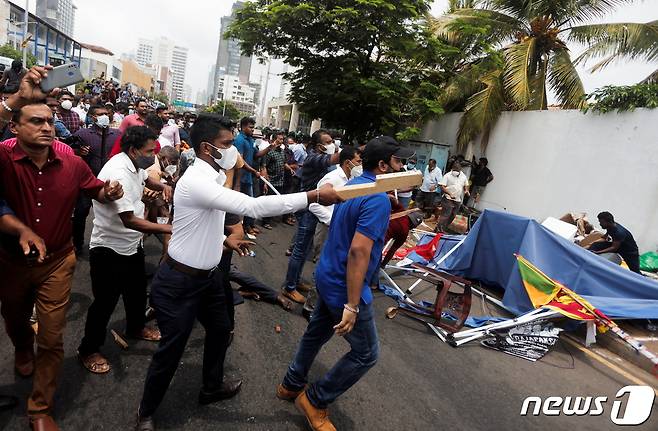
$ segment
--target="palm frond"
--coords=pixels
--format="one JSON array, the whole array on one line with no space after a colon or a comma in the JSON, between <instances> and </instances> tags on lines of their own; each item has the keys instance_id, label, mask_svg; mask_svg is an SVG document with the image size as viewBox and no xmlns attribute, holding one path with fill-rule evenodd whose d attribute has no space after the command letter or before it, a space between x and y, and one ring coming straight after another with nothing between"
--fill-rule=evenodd
<instances>
[{"instance_id":1,"label":"palm frond","mask_svg":"<svg viewBox=\"0 0 658 431\"><path fill-rule=\"evenodd\" d=\"M490 132L496 121L499 117L505 106L502 76L502 71L496 71L485 76L482 80L486 87L482 90L469 98L464 114L460 122L460 126L457 139L457 146L459 151L464 150L469 143L479 136L481 136L481 145L483 152L486 148Z\"/></svg>"},{"instance_id":2,"label":"palm frond","mask_svg":"<svg viewBox=\"0 0 658 431\"><path fill-rule=\"evenodd\" d=\"M567 0L567 8L565 8L565 15L569 18L565 20L565 23L572 23L585 22L601 18L620 7L626 4L630 4L635 2L635 0L580 0L572 1Z\"/></svg>"},{"instance_id":3,"label":"palm frond","mask_svg":"<svg viewBox=\"0 0 658 431\"><path fill-rule=\"evenodd\" d=\"M487 43L494 44L502 44L508 41L520 32L526 32L527 28L523 22L511 16L496 11L481 9L460 9L453 12L434 19L429 22L430 30L438 37L446 40L451 43L457 43L465 37L467 37L471 34L468 30L472 28L486 28L487 32L484 38Z\"/></svg>"},{"instance_id":4,"label":"palm frond","mask_svg":"<svg viewBox=\"0 0 658 431\"><path fill-rule=\"evenodd\" d=\"M604 60L596 65L592 70L598 70L619 59L626 58L642 60L651 62L658 60L658 20L647 23L626 23L585 25L572 28L569 35L570 40L584 44L589 45L588 49L575 60L575 64L581 64L591 59L604 57Z\"/></svg>"},{"instance_id":5,"label":"palm frond","mask_svg":"<svg viewBox=\"0 0 658 431\"><path fill-rule=\"evenodd\" d=\"M551 55L548 73L548 78L550 87L556 95L563 108L568 109L581 109L586 105L584 87L569 54L568 49L564 48L553 51Z\"/></svg>"},{"instance_id":6,"label":"palm frond","mask_svg":"<svg viewBox=\"0 0 658 431\"><path fill-rule=\"evenodd\" d=\"M649 84L658 83L658 69L655 71L642 81L640 82L644 84Z\"/></svg>"},{"instance_id":7,"label":"palm frond","mask_svg":"<svg viewBox=\"0 0 658 431\"><path fill-rule=\"evenodd\" d=\"M546 81L548 65L548 56L540 58L540 63L538 68L538 72L532 79L532 93L528 109L533 110L543 110L547 109L547 96Z\"/></svg>"},{"instance_id":8,"label":"palm frond","mask_svg":"<svg viewBox=\"0 0 658 431\"><path fill-rule=\"evenodd\" d=\"M537 39L534 37L528 37L524 41L508 46L505 50L505 57L504 82L505 90L510 96L516 108L520 110L526 109L529 105L531 93L531 80L535 73L532 71L536 69L536 55Z\"/></svg>"}]
</instances>

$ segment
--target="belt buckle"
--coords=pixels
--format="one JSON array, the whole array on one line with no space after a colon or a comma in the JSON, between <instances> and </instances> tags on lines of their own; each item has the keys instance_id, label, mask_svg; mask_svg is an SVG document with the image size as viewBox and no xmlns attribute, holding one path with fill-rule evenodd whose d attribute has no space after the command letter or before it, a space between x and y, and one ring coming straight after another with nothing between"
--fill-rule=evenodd
<instances>
[{"instance_id":1,"label":"belt buckle","mask_svg":"<svg viewBox=\"0 0 658 431\"><path fill-rule=\"evenodd\" d=\"M215 272L218 268L218 266L216 266L214 267L210 270L208 274L208 278L211 278L214 274Z\"/></svg>"}]
</instances>

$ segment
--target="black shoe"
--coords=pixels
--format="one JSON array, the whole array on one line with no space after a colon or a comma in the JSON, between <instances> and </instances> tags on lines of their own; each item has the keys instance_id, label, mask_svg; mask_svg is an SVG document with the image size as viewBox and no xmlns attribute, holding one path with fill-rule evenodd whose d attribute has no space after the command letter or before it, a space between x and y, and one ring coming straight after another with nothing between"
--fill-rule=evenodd
<instances>
[{"instance_id":1,"label":"black shoe","mask_svg":"<svg viewBox=\"0 0 658 431\"><path fill-rule=\"evenodd\" d=\"M10 410L17 406L19 400L15 397L6 395L0 395L0 411L3 411Z\"/></svg>"},{"instance_id":2,"label":"black shoe","mask_svg":"<svg viewBox=\"0 0 658 431\"><path fill-rule=\"evenodd\" d=\"M155 431L155 426L152 417L143 417L137 416L137 420L135 428L135 431Z\"/></svg>"},{"instance_id":3,"label":"black shoe","mask_svg":"<svg viewBox=\"0 0 658 431\"><path fill-rule=\"evenodd\" d=\"M204 405L210 404L218 401L228 399L233 397L240 391L242 384L242 380L232 380L234 381L223 382L221 388L217 390L212 392L208 392L202 389L199 394L199 404Z\"/></svg>"}]
</instances>

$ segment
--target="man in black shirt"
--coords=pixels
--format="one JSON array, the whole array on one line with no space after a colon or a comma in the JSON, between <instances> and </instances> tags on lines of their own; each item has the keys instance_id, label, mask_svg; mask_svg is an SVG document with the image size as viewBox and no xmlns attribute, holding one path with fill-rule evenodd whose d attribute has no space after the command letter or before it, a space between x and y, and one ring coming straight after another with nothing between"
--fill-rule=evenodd
<instances>
[{"instance_id":1,"label":"man in black shirt","mask_svg":"<svg viewBox=\"0 0 658 431\"><path fill-rule=\"evenodd\" d=\"M640 273L639 256L639 252L638 247L632 235L628 230L618 223L616 223L612 214L608 212L603 212L597 215L599 222L602 228L606 230L607 235L611 241L599 242L592 244L590 250L597 254L610 253L617 253L624 259L630 270L639 274Z\"/></svg>"},{"instance_id":2,"label":"man in black shirt","mask_svg":"<svg viewBox=\"0 0 658 431\"><path fill-rule=\"evenodd\" d=\"M474 168L471 176L472 186L472 198L470 206L474 207L489 182L493 181L494 177L488 167L488 159L484 157L479 159L479 163Z\"/></svg>"}]
</instances>

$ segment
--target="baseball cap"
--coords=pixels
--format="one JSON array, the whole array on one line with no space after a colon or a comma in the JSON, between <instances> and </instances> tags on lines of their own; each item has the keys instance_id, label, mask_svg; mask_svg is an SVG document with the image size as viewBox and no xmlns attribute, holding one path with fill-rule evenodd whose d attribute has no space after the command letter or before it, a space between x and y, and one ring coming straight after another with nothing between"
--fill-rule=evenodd
<instances>
[{"instance_id":1,"label":"baseball cap","mask_svg":"<svg viewBox=\"0 0 658 431\"><path fill-rule=\"evenodd\" d=\"M387 136L379 136L369 141L366 146L362 155L362 158L366 160L371 159L383 160L388 161L393 156L400 159L407 159L415 155L415 151L409 148L403 147L394 138Z\"/></svg>"}]
</instances>

